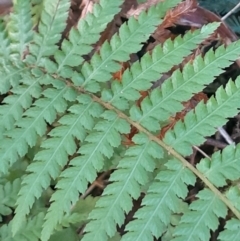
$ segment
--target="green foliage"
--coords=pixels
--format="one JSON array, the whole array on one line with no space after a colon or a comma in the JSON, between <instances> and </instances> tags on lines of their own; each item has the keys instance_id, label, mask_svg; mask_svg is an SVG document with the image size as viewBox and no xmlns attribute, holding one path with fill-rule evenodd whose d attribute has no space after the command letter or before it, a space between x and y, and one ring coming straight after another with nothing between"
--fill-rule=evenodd
<instances>
[{"instance_id":1,"label":"green foliage","mask_svg":"<svg viewBox=\"0 0 240 241\"><path fill-rule=\"evenodd\" d=\"M170 224L171 213L181 213L182 200L186 197L188 192L187 185L194 185L196 179L194 175L188 169L184 168L180 162L176 160L169 160L165 165L167 168L167 170L163 170L159 172L155 179L150 186L146 195L142 202L143 207L138 210L135 214L135 220L131 222L127 225L126 230L129 231L126 235L124 235L122 240L126 241L135 239L144 240L153 240L152 235L158 238L166 231L166 226Z\"/></svg>"},{"instance_id":2,"label":"green foliage","mask_svg":"<svg viewBox=\"0 0 240 241\"><path fill-rule=\"evenodd\" d=\"M133 16L123 23L112 37L101 43L102 33L121 10L122 0L101 0L95 4L90 12L65 34L71 0L56 0L34 1L18 0L14 5L8 24L0 23L0 70L1 76L0 91L2 100L0 107L0 188L1 199L0 208L1 221L0 234L1 240L51 240L79 240L79 235L83 241L134 240L150 241L159 238L166 241L196 240L205 241L209 240L211 231L217 230L220 218L227 220L224 229L218 236L219 240L233 240L239 237L240 201L239 183L240 173L240 145L231 145L207 158L200 160L196 167L187 161L186 157L192 154L194 146L199 146L231 117L236 115L240 107L240 76L233 81L229 80L225 87L220 87L212 97L205 102L201 101L168 131L162 140L156 136L178 112L184 111L184 103L200 92L237 59L240 55L240 41L208 51L204 56L197 55L180 69L179 65L204 41L219 27L219 23L213 23L158 45L135 61L123 72L120 80L112 76L122 68L122 62L130 61L131 55L139 52L143 45L162 22L167 12L178 4L181 0L170 0L161 2L140 13L138 17ZM109 171L109 183L99 198L88 197L83 199L89 187L107 167L111 167ZM200 190L191 201L187 200L190 189L198 179L201 184ZM141 201L141 207L136 210L132 220L126 220L126 216L133 209L135 200ZM172 73L159 87L153 88L166 73ZM125 144L127 134L132 134L131 143ZM142 91L147 91L147 96L139 103ZM118 231L123 225L125 234L121 236Z\"/></svg>"},{"instance_id":3,"label":"green foliage","mask_svg":"<svg viewBox=\"0 0 240 241\"><path fill-rule=\"evenodd\" d=\"M2 221L2 216L7 216L11 214L12 212L11 208L14 208L15 206L16 201L18 192L19 192L21 181L20 179L15 179L12 183L8 181L7 180L4 184L0 185L0 195L2 198L1 197L0 210L0 221Z\"/></svg>"}]
</instances>

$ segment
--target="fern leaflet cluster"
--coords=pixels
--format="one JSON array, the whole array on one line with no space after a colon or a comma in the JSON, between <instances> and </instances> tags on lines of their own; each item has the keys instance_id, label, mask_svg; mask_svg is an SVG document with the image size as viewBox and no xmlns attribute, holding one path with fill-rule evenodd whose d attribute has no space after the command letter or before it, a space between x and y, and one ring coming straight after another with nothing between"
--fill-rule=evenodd
<instances>
[{"instance_id":1,"label":"fern leaflet cluster","mask_svg":"<svg viewBox=\"0 0 240 241\"><path fill-rule=\"evenodd\" d=\"M237 182L240 177L239 161L240 157L240 146L230 145L221 152L214 153L211 158L203 158L195 167L185 159L193 153L193 146L199 146L231 117L236 115L240 107L240 77L229 81L225 87L220 87L213 96L205 102L202 101L171 129L167 131L163 139L156 137L160 130L167 125L169 119L184 109L183 102L187 101L200 92L237 59L240 55L240 41L208 51L204 56L200 55L196 56L181 69L177 67L205 40L209 38L219 26L219 23L212 23L178 37L173 40L169 39L162 44L155 47L129 66L123 73L120 82L113 74L120 71L123 63L128 62L132 54L137 53L162 22L167 12L176 6L181 0L161 1L156 5L140 13L138 17L131 16L111 38L101 43L101 35L121 10L122 0L101 0L93 5L93 9L73 27L65 37L63 33L66 27L71 0L47 0L38 2L43 9L39 18L33 6L37 1L17 0L7 25L2 21L0 25L0 69L1 73L0 94L5 95L0 107L0 193L7 198L1 200L0 211L1 218L16 212L10 222L0 227L0 236L2 240L50 240L64 229L69 230L76 225L83 225L84 215L88 214L88 222L84 229L83 241L97 240L104 241L115 237L124 241L137 240L152 240L163 237L167 240L177 241L196 240L206 241L210 239L210 230L215 231L218 227L220 218L226 219L228 209L232 216L227 219L224 229L219 235L219 240L233 240L239 234L240 204L240 191ZM88 210L80 211L73 208L79 203L85 206L79 196L87 191L89 186L107 166L112 166L108 185L98 199L90 202ZM138 200L143 193L142 205L135 213L133 219L125 227L125 233L121 238L118 234L118 228L125 224L126 216L132 209L134 200ZM196 185L197 177L201 180L203 186L191 203L186 202L189 192L189 187ZM158 88L152 88L165 73L172 71L171 75ZM135 129L130 145L124 145L124 138ZM21 178L14 176L14 169L20 170ZM140 101L142 91L147 91L147 96ZM41 204L48 196L48 207ZM178 219L177 224L172 221L177 215ZM37 21L37 30L33 29ZM91 57L87 60L86 55Z\"/></svg>"}]
</instances>

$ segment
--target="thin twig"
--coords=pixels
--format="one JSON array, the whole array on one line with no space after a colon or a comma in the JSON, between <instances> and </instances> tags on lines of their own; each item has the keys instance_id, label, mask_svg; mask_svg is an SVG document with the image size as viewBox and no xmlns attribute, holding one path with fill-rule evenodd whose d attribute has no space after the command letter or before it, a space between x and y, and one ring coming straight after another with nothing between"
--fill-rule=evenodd
<instances>
[{"instance_id":1,"label":"thin twig","mask_svg":"<svg viewBox=\"0 0 240 241\"><path fill-rule=\"evenodd\" d=\"M223 21L227 19L225 18L227 18L236 10L240 7L240 1L236 6L225 15L220 19Z\"/></svg>"},{"instance_id":2,"label":"thin twig","mask_svg":"<svg viewBox=\"0 0 240 241\"><path fill-rule=\"evenodd\" d=\"M197 146L193 146L195 150L196 150L202 154L202 155L210 160L211 160L211 157L210 157L202 150L198 147Z\"/></svg>"}]
</instances>

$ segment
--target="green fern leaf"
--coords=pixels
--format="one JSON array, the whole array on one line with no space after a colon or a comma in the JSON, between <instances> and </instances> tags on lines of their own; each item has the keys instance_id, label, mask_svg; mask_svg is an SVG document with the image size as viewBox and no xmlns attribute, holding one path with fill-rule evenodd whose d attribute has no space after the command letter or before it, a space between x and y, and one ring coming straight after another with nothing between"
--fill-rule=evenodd
<instances>
[{"instance_id":1,"label":"green fern leaf","mask_svg":"<svg viewBox=\"0 0 240 241\"><path fill-rule=\"evenodd\" d=\"M65 212L68 213L70 209L71 203L75 203L78 199L78 192L83 193L87 188L87 182L93 182L97 176L97 172L102 169L104 160L106 158L110 159L114 152L114 148L118 147L121 143L121 137L120 133L129 133L130 129L130 125L124 120L119 118L117 114L112 111L106 111L101 116L104 120L98 122L94 127L94 131L89 134L85 139L86 144L82 144L78 152L81 156L74 158L70 163L71 167L65 170L61 175L62 179L58 182L57 186L58 190L53 195L51 199L52 203L46 216L46 221L43 228L42 235L42 240L48 240L49 236L61 221Z\"/></svg>"},{"instance_id":2,"label":"green fern leaf","mask_svg":"<svg viewBox=\"0 0 240 241\"><path fill-rule=\"evenodd\" d=\"M240 190L238 186L234 186L230 187L228 191L225 194L228 199L229 201L230 199L230 201L234 207L240 211Z\"/></svg>"},{"instance_id":3,"label":"green fern leaf","mask_svg":"<svg viewBox=\"0 0 240 241\"><path fill-rule=\"evenodd\" d=\"M216 30L219 25L214 23L204 27L200 30L193 32L188 32L183 38L177 37L174 41L168 40L164 43L162 47L158 45L158 46L154 48L151 55L148 53L142 57L140 62L136 62L132 65L130 69L125 71L123 74L121 82L117 81L113 81L112 86L113 91L109 90L104 90L102 94L103 100L109 102L113 105L119 109L124 110L129 107L128 101L134 101L139 99L140 95L139 91L144 91L150 89L152 82L159 80L162 74L167 72L173 67L171 66L179 64L182 62L183 58L190 54L192 50L196 48L199 43L200 43Z\"/></svg>"},{"instance_id":4,"label":"green fern leaf","mask_svg":"<svg viewBox=\"0 0 240 241\"><path fill-rule=\"evenodd\" d=\"M40 98L35 102L33 107L28 109L24 114L24 118L21 118L16 124L17 128L11 130L4 133L4 137L0 141L1 144L0 149L1 156L0 169L0 173L6 173L10 166L17 161L19 157L23 157L27 153L29 146L32 147L36 144L38 136L43 136L47 130L47 126L46 122L51 124L56 118L58 113L63 113L67 107L67 103L64 97L65 94L69 91L69 87L66 86L58 90L53 88L46 89L43 93L44 98Z\"/></svg>"},{"instance_id":5,"label":"green fern leaf","mask_svg":"<svg viewBox=\"0 0 240 241\"><path fill-rule=\"evenodd\" d=\"M225 218L227 214L227 208L223 202L212 192L208 189L204 189L196 195L199 199L196 201L192 202L190 206L189 205L190 210L183 215L181 219L180 223L176 228L174 234L175 238L171 241L189 241L196 240L205 241L209 241L210 237L210 229L214 231L217 229L219 222L219 217Z\"/></svg>"},{"instance_id":6,"label":"green fern leaf","mask_svg":"<svg viewBox=\"0 0 240 241\"><path fill-rule=\"evenodd\" d=\"M23 54L26 49L26 45L32 40L33 36L32 28L31 11L31 1L29 0L18 0L14 5L13 13L11 15L10 21L7 27L10 40L11 40L11 52L14 53L19 54L16 58L17 61L20 55L21 58Z\"/></svg>"},{"instance_id":7,"label":"green fern leaf","mask_svg":"<svg viewBox=\"0 0 240 241\"><path fill-rule=\"evenodd\" d=\"M106 41L103 44L100 49L100 54L95 53L92 57L90 63L86 62L83 65L81 69L81 73L75 72L72 80L76 86L81 86L86 90L90 92L95 93L99 91L100 87L98 82L105 82L109 81L112 77L112 73L119 71L121 67L116 61L125 62L130 59L130 54L138 52L141 48L143 42L145 42L154 31L161 22L164 15L168 9L176 5L180 0L174 0L172 1L165 1L158 4L157 7L151 7L146 14L146 12L142 12L139 16L137 20L133 17L130 18L127 23L125 23L121 26L119 30L119 34L115 34L111 39L110 42Z\"/></svg>"},{"instance_id":8,"label":"green fern leaf","mask_svg":"<svg viewBox=\"0 0 240 241\"><path fill-rule=\"evenodd\" d=\"M13 64L9 62L0 67L0 71L2 78L1 77L0 92L2 94L6 94L10 89L12 87L18 86L20 82L22 79L22 73L24 73L26 69L26 66L21 63L20 62L19 66L13 65Z\"/></svg>"},{"instance_id":9,"label":"green fern leaf","mask_svg":"<svg viewBox=\"0 0 240 241\"><path fill-rule=\"evenodd\" d=\"M228 220L225 226L225 230L220 233L219 238L218 236L219 241L230 241L228 240L234 241L238 241L238 240L240 236L240 221L236 219L232 218L234 219Z\"/></svg>"},{"instance_id":10,"label":"green fern leaf","mask_svg":"<svg viewBox=\"0 0 240 241\"><path fill-rule=\"evenodd\" d=\"M23 75L21 82L22 82L21 86L17 86L12 89L11 88L12 95L7 96L3 101L2 105L0 107L0 128L2 135L5 129L9 130L13 128L16 121L18 121L22 116L24 112L24 110L28 109L31 105L33 101L33 98L39 98L41 94L42 90L42 88L39 83L41 81L41 77L39 78L34 78L30 76L26 75Z\"/></svg>"},{"instance_id":11,"label":"green fern leaf","mask_svg":"<svg viewBox=\"0 0 240 241\"><path fill-rule=\"evenodd\" d=\"M145 185L148 181L148 172L152 172L155 168L155 158L161 158L163 154L162 149L155 143L149 140L145 134L140 133L134 136L133 140L136 145L127 149L125 156L120 162L115 172L111 175L110 182L114 182L112 184L108 185L99 201L97 202L96 207L90 214L89 218L93 220L85 227L85 232L89 232L83 237L83 241L92 240L107 240L107 236L113 237L116 232L116 225L121 226L124 222L124 212L128 213L131 209L133 205L132 198L137 199L139 198L141 191L141 186ZM98 232L95 231L97 227Z\"/></svg>"},{"instance_id":12,"label":"green fern leaf","mask_svg":"<svg viewBox=\"0 0 240 241\"><path fill-rule=\"evenodd\" d=\"M142 202L143 207L138 210L134 216L135 220L131 222L126 226L126 230L128 233L123 236L122 241L139 240L153 240L153 236L159 238L162 234L166 227L170 222L171 214L181 212L182 201L180 198L184 199L187 195L188 192L187 185L192 185L195 183L196 179L192 172L186 168L182 166L180 162L176 160L169 160L165 165L167 168L167 170L163 170L159 172L155 180L150 186L148 191Z\"/></svg>"},{"instance_id":13,"label":"green fern leaf","mask_svg":"<svg viewBox=\"0 0 240 241\"><path fill-rule=\"evenodd\" d=\"M61 47L61 49L56 52L54 56L58 64L58 68L57 73L65 77L72 73L71 69L66 67L68 66L72 67L79 66L84 60L81 56L88 54L93 48L92 45L98 41L100 37L100 33L105 29L107 25L120 10L120 6L123 2L123 0L107 1L109 0L100 0L99 4L95 4L93 8L92 14L88 14L85 18L79 21L76 29L72 28L69 34L69 41L63 40Z\"/></svg>"},{"instance_id":14,"label":"green fern leaf","mask_svg":"<svg viewBox=\"0 0 240 241\"><path fill-rule=\"evenodd\" d=\"M80 141L83 141L86 135L86 130L91 130L94 125L94 118L98 117L103 111L99 104L92 102L91 98L85 95L82 95L78 98L79 104L74 105L69 108L69 114L62 117L59 121L61 125L52 130L49 134L50 138L44 141L41 146L44 149L37 153L32 164L29 165L27 171L32 172L23 179L23 185L19 193L19 197L17 203L16 213L13 224L13 227L21 225L21 220L27 215L34 202L35 198L39 198L43 190L47 188L50 184L51 178L56 179L60 174L61 169L68 163L68 155L73 155L76 151L77 147L74 138L76 138Z\"/></svg>"},{"instance_id":15,"label":"green fern leaf","mask_svg":"<svg viewBox=\"0 0 240 241\"><path fill-rule=\"evenodd\" d=\"M190 111L185 117L183 123L182 121L178 121L173 130L168 131L164 139L164 142L171 146L182 155L187 156L192 153L192 145L200 145L205 141L204 136L208 136L215 133L217 127L222 126L226 123L226 118L232 117L236 115L240 106L239 97L240 99L240 77L238 77L235 82L230 80L227 84L225 90L221 86L216 92L216 97L211 97L205 105L202 101L198 104L194 111Z\"/></svg>"},{"instance_id":16,"label":"green fern leaf","mask_svg":"<svg viewBox=\"0 0 240 241\"><path fill-rule=\"evenodd\" d=\"M0 185L0 195L1 199L0 206L0 221L2 221L2 217L3 215L6 216L11 214L12 213L12 209L10 208L14 208L17 199L17 195L19 191L20 187L21 180L19 179L15 179L12 183L10 182L5 183L4 185Z\"/></svg>"},{"instance_id":17,"label":"green fern leaf","mask_svg":"<svg viewBox=\"0 0 240 241\"><path fill-rule=\"evenodd\" d=\"M236 145L231 145L225 148L224 148L222 152L216 152L212 155L211 160L210 160L206 158L202 160L198 165L197 163L197 169L204 174L204 176L208 178L215 186L220 187L227 185L226 181L227 179L232 181L236 180L240 178L240 145L234 146Z\"/></svg>"},{"instance_id":18,"label":"green fern leaf","mask_svg":"<svg viewBox=\"0 0 240 241\"><path fill-rule=\"evenodd\" d=\"M60 169L66 164L67 154L67 150L65 153L58 149L65 143L58 139L55 139L56 149L54 149L52 153L48 150L40 152L35 158L38 162L29 165L27 171L32 172L23 179L22 186L19 193L19 198L17 202L16 214L13 221L13 232L17 231L21 225L21 220L23 220L28 213L34 202L35 198L39 198L41 196L41 192L49 186L51 177L56 178L60 173ZM20 157L26 154L29 145L31 147L35 145L37 140L37 136L42 136L46 131L46 121L51 124L56 118L56 112L60 113L65 111L67 107L66 97L68 96L68 92L72 90L66 86L60 90L58 90L49 88L43 92L46 98L38 99L35 104L35 108L31 108L25 113L28 118L25 118L18 122L19 127L22 128L19 132L19 136L13 140L14 142L8 151L10 156L14 152L16 156L19 155ZM43 148L53 148L52 143L50 139L43 144ZM16 144L21 137L22 146ZM14 132L12 138L17 135ZM34 177L37 172L38 177ZM63 153L62 157L58 154ZM68 137L65 141L69 140ZM12 164L13 160L9 163Z\"/></svg>"},{"instance_id":19,"label":"green fern leaf","mask_svg":"<svg viewBox=\"0 0 240 241\"><path fill-rule=\"evenodd\" d=\"M32 218L28 218L28 220L24 221L23 222L22 228L20 229L18 233L16 233L14 237L12 234L12 229L11 231L12 225L12 220L7 226L6 224L0 227L0 239L6 241L39 241L41 229L44 219L44 213L39 213L38 215Z\"/></svg>"},{"instance_id":20,"label":"green fern leaf","mask_svg":"<svg viewBox=\"0 0 240 241\"><path fill-rule=\"evenodd\" d=\"M200 55L194 59L192 64L185 65L182 72L178 70L173 73L170 79L164 81L160 89L156 89L151 92L150 96L145 98L141 103L141 109L135 104L130 110L131 119L138 122L147 129L151 131L156 131L160 129L160 121L163 122L169 119L175 113L180 111L184 108L181 103L190 99L192 95L201 91L205 86L213 81L215 77L224 72L223 68L230 66L234 60L236 60L239 56L239 52L236 52L236 48L240 50L240 40L230 45L226 48L222 46L217 49L215 53L212 51L207 52L203 59Z\"/></svg>"},{"instance_id":21,"label":"green fern leaf","mask_svg":"<svg viewBox=\"0 0 240 241\"><path fill-rule=\"evenodd\" d=\"M44 67L48 66L43 62L47 59L43 57L52 56L58 48L56 44L58 43L61 38L61 34L66 26L66 21L68 16L68 12L70 5L70 0L44 0L44 7L41 16L41 20L38 27L39 33L34 35L34 43L29 45L30 55L28 55L26 59L28 63L38 65Z\"/></svg>"}]
</instances>

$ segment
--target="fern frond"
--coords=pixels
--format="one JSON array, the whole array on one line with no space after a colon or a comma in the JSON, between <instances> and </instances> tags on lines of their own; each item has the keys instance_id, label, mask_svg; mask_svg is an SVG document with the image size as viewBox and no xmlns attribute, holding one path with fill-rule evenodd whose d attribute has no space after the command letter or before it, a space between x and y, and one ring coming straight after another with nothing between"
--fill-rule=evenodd
<instances>
[{"instance_id":1,"label":"fern frond","mask_svg":"<svg viewBox=\"0 0 240 241\"><path fill-rule=\"evenodd\" d=\"M227 208L224 203L220 200L218 198L213 192L208 189L204 189L196 195L199 199L191 203L189 207L190 210L183 215L181 219L180 223L175 229L174 236L176 237L171 241L190 241L195 240L208 241L210 238L210 228L213 232L217 229L219 222L219 217L225 218L227 214Z\"/></svg>"},{"instance_id":2,"label":"fern frond","mask_svg":"<svg viewBox=\"0 0 240 241\"><path fill-rule=\"evenodd\" d=\"M95 53L92 57L90 62L85 62L82 67L80 73L75 72L72 79L73 83L77 86L81 86L86 90L90 92L95 93L99 91L100 87L98 82L106 82L113 78L111 74L116 72L120 70L121 66L117 61L124 62L130 59L130 54L138 52L141 48L143 42L145 42L154 31L161 22L164 15L168 9L176 5L176 4L181 1L177 0L169 1L160 2L155 8L154 6L149 9L147 13L143 12L139 15L138 19L131 17L128 22L123 24L119 29L119 33L114 35L109 42L105 41L99 50L100 52L99 54Z\"/></svg>"},{"instance_id":3,"label":"fern frond","mask_svg":"<svg viewBox=\"0 0 240 241\"><path fill-rule=\"evenodd\" d=\"M129 107L128 101L134 101L139 99L140 95L139 91L144 91L150 89L152 83L161 78L161 74L168 72L173 66L181 63L184 57L190 54L192 50L196 48L199 43L200 43L216 30L219 25L215 23L203 27L202 29L194 32L189 32L182 37L177 37L174 41L168 40L164 42L163 46L158 46L154 48L151 55L148 53L143 56L139 63L138 61L133 64L130 69L125 71L122 77L121 82L117 81L112 81L112 90L104 90L102 94L103 100L109 102L113 105L119 109L124 110Z\"/></svg>"},{"instance_id":4,"label":"fern frond","mask_svg":"<svg viewBox=\"0 0 240 241\"><path fill-rule=\"evenodd\" d=\"M65 212L68 213L70 209L71 204L77 202L79 192L81 193L85 192L88 182L93 182L97 176L97 172L101 170L103 166L103 162L105 158L111 158L115 148L121 144L121 137L120 133L123 134L129 133L130 129L130 125L126 121L122 119L113 111L106 111L100 116L104 119L97 122L94 128L94 131L89 134L85 139L86 144L82 144L78 152L81 156L74 158L70 163L71 166L61 174L61 179L57 185L58 190L53 195L51 199L52 203L46 216L46 221L43 227L42 236L42 240L48 240L49 236L61 221Z\"/></svg>"},{"instance_id":5,"label":"fern frond","mask_svg":"<svg viewBox=\"0 0 240 241\"><path fill-rule=\"evenodd\" d=\"M47 126L46 121L50 124L56 119L58 113L63 113L67 107L67 103L64 97L69 90L69 87L66 86L60 89L50 88L46 89L43 93L43 98L40 98L33 104L34 106L26 111L21 119L15 125L17 128L5 132L3 137L0 141L1 142L0 151L0 173L6 173L10 166L17 161L19 157L23 157L27 153L29 146L32 147L36 144L38 136L43 136L47 130Z\"/></svg>"},{"instance_id":6,"label":"fern frond","mask_svg":"<svg viewBox=\"0 0 240 241\"><path fill-rule=\"evenodd\" d=\"M9 37L11 41L11 52L17 54L17 61L21 56L22 58L23 53L26 49L26 45L32 40L33 36L32 27L33 27L32 23L31 14L31 1L29 0L18 0L14 5L13 13L11 13L11 15L8 26L7 25Z\"/></svg>"},{"instance_id":7,"label":"fern frond","mask_svg":"<svg viewBox=\"0 0 240 241\"><path fill-rule=\"evenodd\" d=\"M15 204L17 199L17 195L19 191L20 187L21 180L20 179L16 179L12 182L8 182L0 185L0 198L1 196L0 205L0 220L2 223L2 216L6 216L11 214L12 213L12 209L11 208L15 207Z\"/></svg>"},{"instance_id":8,"label":"fern frond","mask_svg":"<svg viewBox=\"0 0 240 241\"><path fill-rule=\"evenodd\" d=\"M24 110L28 109L31 105L33 101L33 98L39 98L43 89L39 83L41 81L42 77L38 78L23 74L22 77L20 86L17 86L12 89L11 88L12 95L10 95L5 98L0 106L0 130L3 135L4 129L9 130L13 128L16 121L18 121L22 116L24 112Z\"/></svg>"},{"instance_id":9,"label":"fern frond","mask_svg":"<svg viewBox=\"0 0 240 241\"><path fill-rule=\"evenodd\" d=\"M41 230L42 225L44 220L44 213L39 213L38 215L32 218L30 218L25 222L24 220L23 223L22 228L20 229L18 233L16 233L14 237L12 234L12 221L7 225L8 224L3 225L0 229L0 238L1 240L12 241L39 241Z\"/></svg>"},{"instance_id":10,"label":"fern frond","mask_svg":"<svg viewBox=\"0 0 240 241\"><path fill-rule=\"evenodd\" d=\"M230 80L227 84L225 90L221 86L216 92L216 96L209 99L206 104L200 102L197 106L194 111L191 111L185 116L184 121L178 121L174 127L174 129L167 132L165 137L164 142L171 146L177 151L184 156L189 156L192 152L192 145L200 145L205 141L204 137L214 134L216 132L216 128L225 124L227 119L234 116L238 113L238 108L240 108L240 104L239 100L240 96L240 76L234 82Z\"/></svg>"},{"instance_id":11,"label":"fern frond","mask_svg":"<svg viewBox=\"0 0 240 241\"><path fill-rule=\"evenodd\" d=\"M231 145L224 148L222 152L219 151L214 153L211 158L211 160L205 158L198 163L197 165L197 169L215 185L215 186L220 187L227 185L226 179L233 181L234 181L240 178L240 145L234 146L236 145Z\"/></svg>"},{"instance_id":12,"label":"fern frond","mask_svg":"<svg viewBox=\"0 0 240 241\"><path fill-rule=\"evenodd\" d=\"M16 214L14 220L14 227L20 225L22 220L29 212L29 210L32 206L36 198L39 198L45 188L46 189L50 184L51 178L56 179L60 174L61 169L68 163L68 156L73 155L76 151L77 147L75 143L75 138L80 141L83 141L86 135L86 130L91 130L94 126L95 123L94 118L98 118L103 111L100 105L92 101L91 98L85 95L81 95L78 99L78 104L74 105L69 108L69 114L62 117L59 121L60 126L57 127L49 133L50 138L44 141L41 146L44 149L37 153L34 159L35 162L31 163L26 170L31 173L23 179L23 185L19 193L19 197L17 203Z\"/></svg>"},{"instance_id":13,"label":"fern frond","mask_svg":"<svg viewBox=\"0 0 240 241\"><path fill-rule=\"evenodd\" d=\"M52 56L58 48L57 44L61 38L61 34L66 26L66 22L70 5L70 0L44 0L44 7L41 16L41 20L38 26L39 33L34 34L34 42L29 45L29 49L30 53L27 57L27 62L31 64L35 64L44 67L48 66L43 62L47 59L43 57Z\"/></svg>"},{"instance_id":14,"label":"fern frond","mask_svg":"<svg viewBox=\"0 0 240 241\"><path fill-rule=\"evenodd\" d=\"M201 91L205 86L213 81L215 77L224 72L223 68L230 66L239 56L239 52L236 51L236 47L240 52L240 40L230 45L226 48L223 46L219 47L214 53L212 50L208 51L204 57L198 56L193 60L193 63L189 63L185 65L182 72L180 70L176 70L168 80L165 80L160 89L156 89L151 92L150 96L145 98L141 103L141 110L137 105L133 105L130 111L131 119L138 122L147 129L151 131L158 131L160 128L160 122L166 121L174 114L182 110L184 106L180 103L190 99L192 95Z\"/></svg>"},{"instance_id":15,"label":"fern frond","mask_svg":"<svg viewBox=\"0 0 240 241\"><path fill-rule=\"evenodd\" d=\"M142 202L142 207L135 213L134 218L137 218L131 222L127 225L125 230L129 232L123 236L122 241L143 240L141 241L149 240L153 240L153 236L159 238L165 230L166 226L170 223L171 214L181 212L181 204L182 200L180 198L184 199L187 195L188 192L187 185L192 185L195 183L196 179L193 173L185 167L176 159L168 161L165 165L168 169L160 171L155 180L150 186L148 191Z\"/></svg>"},{"instance_id":16,"label":"fern frond","mask_svg":"<svg viewBox=\"0 0 240 241\"><path fill-rule=\"evenodd\" d=\"M218 238L219 240L220 241L230 241L228 240L234 241L238 241L238 240L240 236L240 220L234 219L234 218L228 221L227 222L225 226L225 230L220 233Z\"/></svg>"},{"instance_id":17,"label":"fern frond","mask_svg":"<svg viewBox=\"0 0 240 241\"><path fill-rule=\"evenodd\" d=\"M85 227L85 232L89 232L83 237L83 241L92 240L107 240L107 236L112 237L116 234L116 226L121 226L124 222L124 213L128 213L133 206L132 199L133 197L136 201L139 197L141 192L141 186L145 185L148 181L148 172L152 172L156 166L154 158L161 158L163 155L163 150L154 142L149 140L149 138L144 134L140 133L134 136L133 140L136 145L132 146L126 151L125 155L117 167L117 170L111 175L110 182L114 182L107 186L101 198L97 203L95 209L90 214L89 219L93 220ZM98 232L95 231L97 227Z\"/></svg>"},{"instance_id":18,"label":"fern frond","mask_svg":"<svg viewBox=\"0 0 240 241\"><path fill-rule=\"evenodd\" d=\"M58 65L57 73L59 72L62 76L66 77L66 74L69 78L69 71L72 72L70 68L67 68L67 66L72 67L79 66L84 60L81 56L88 54L93 48L92 45L98 41L100 37L100 33L105 29L107 25L120 10L120 6L123 2L123 0L107 1L109 0L101 0L98 4L94 4L93 13L88 13L84 19L80 20L78 24L76 29L72 28L69 34L69 41L65 39L61 45L61 49L56 52L54 56Z\"/></svg>"}]
</instances>

